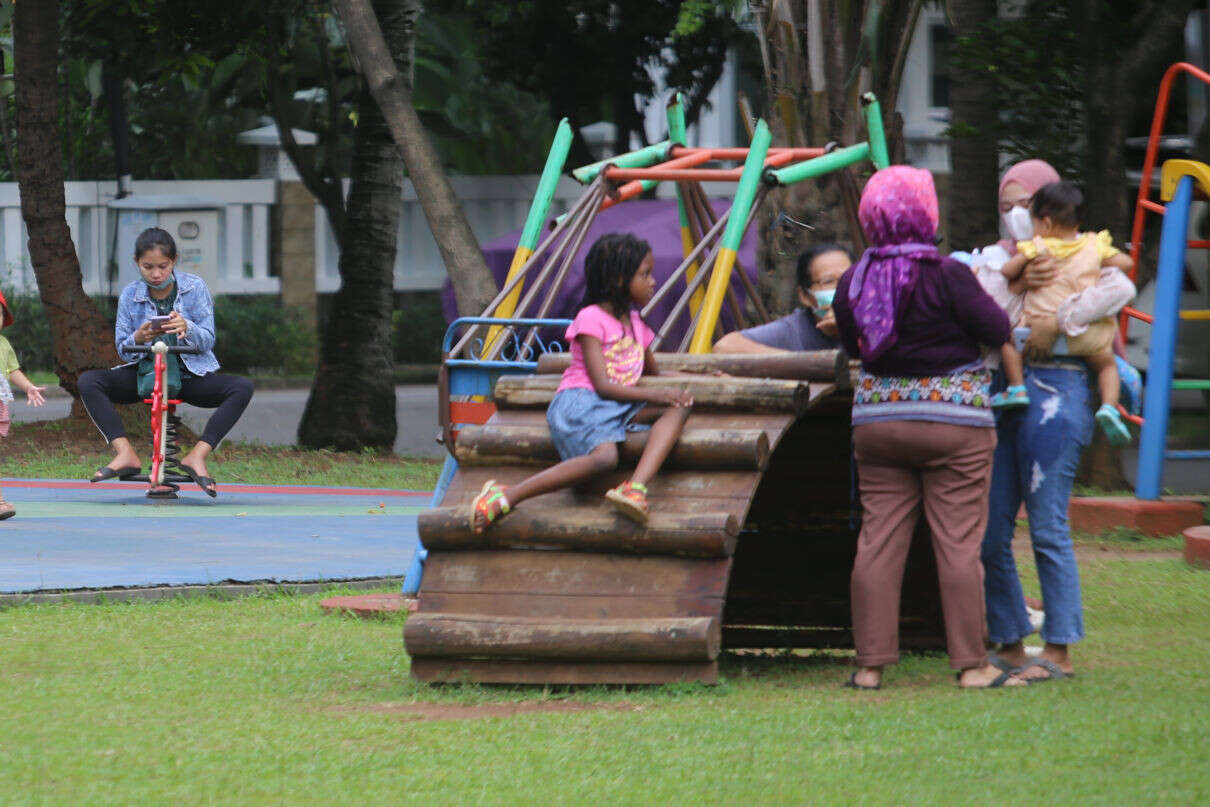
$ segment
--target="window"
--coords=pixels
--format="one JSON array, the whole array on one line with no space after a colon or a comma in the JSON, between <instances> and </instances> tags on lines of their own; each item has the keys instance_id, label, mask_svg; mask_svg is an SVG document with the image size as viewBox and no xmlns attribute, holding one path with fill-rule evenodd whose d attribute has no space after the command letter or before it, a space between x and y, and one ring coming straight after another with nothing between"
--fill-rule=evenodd
<instances>
[{"instance_id":1,"label":"window","mask_svg":"<svg viewBox=\"0 0 1210 807\"><path fill-rule=\"evenodd\" d=\"M949 63L950 37L950 30L945 25L932 25L929 32L930 66L930 85L929 106L934 107L949 107L950 84Z\"/></svg>"}]
</instances>

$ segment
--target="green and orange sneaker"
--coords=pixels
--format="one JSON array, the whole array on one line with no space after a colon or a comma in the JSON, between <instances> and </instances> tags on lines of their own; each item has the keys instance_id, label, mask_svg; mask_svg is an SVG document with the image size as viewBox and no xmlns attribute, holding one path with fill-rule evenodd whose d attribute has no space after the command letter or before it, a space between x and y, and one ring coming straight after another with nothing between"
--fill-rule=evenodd
<instances>
[{"instance_id":1,"label":"green and orange sneaker","mask_svg":"<svg viewBox=\"0 0 1210 807\"><path fill-rule=\"evenodd\" d=\"M605 493L606 497L626 517L640 524L646 524L648 520L647 488L644 484L627 481Z\"/></svg>"},{"instance_id":2,"label":"green and orange sneaker","mask_svg":"<svg viewBox=\"0 0 1210 807\"><path fill-rule=\"evenodd\" d=\"M494 522L508 513L511 507L504 495L504 488L493 480L488 480L472 504L470 523L472 531L480 535Z\"/></svg>"}]
</instances>

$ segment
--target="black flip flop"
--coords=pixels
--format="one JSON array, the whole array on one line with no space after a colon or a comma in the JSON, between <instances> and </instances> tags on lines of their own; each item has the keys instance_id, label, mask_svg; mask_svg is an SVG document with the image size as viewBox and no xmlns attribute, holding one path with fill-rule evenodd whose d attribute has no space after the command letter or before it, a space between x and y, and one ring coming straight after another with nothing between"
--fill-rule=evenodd
<instances>
[{"instance_id":1,"label":"black flip flop","mask_svg":"<svg viewBox=\"0 0 1210 807\"><path fill-rule=\"evenodd\" d=\"M179 467L182 473L186 475L206 493L209 497L214 498L218 495L213 478L198 475L193 469L182 464Z\"/></svg>"},{"instance_id":2,"label":"black flip flop","mask_svg":"<svg viewBox=\"0 0 1210 807\"><path fill-rule=\"evenodd\" d=\"M854 672L844 684L843 687L857 690L874 691L881 689L881 682L874 686L870 686L859 684L856 680L856 672Z\"/></svg>"},{"instance_id":3,"label":"black flip flop","mask_svg":"<svg viewBox=\"0 0 1210 807\"><path fill-rule=\"evenodd\" d=\"M101 466L89 479L89 483L94 483L107 480L115 477L120 481L140 473L142 467L131 466L114 469L107 466Z\"/></svg>"},{"instance_id":4,"label":"black flip flop","mask_svg":"<svg viewBox=\"0 0 1210 807\"><path fill-rule=\"evenodd\" d=\"M976 690L996 688L1000 688L1006 685L1009 680L1015 677L1015 673L1008 670L1002 670L998 676L986 685L982 686L962 686L960 682L961 680L961 672L956 673L956 678L960 689L971 690Z\"/></svg>"},{"instance_id":5,"label":"black flip flop","mask_svg":"<svg viewBox=\"0 0 1210 807\"><path fill-rule=\"evenodd\" d=\"M1021 672L1032 667L1037 667L1043 669L1048 673L1046 677L1022 677L1031 685L1037 683L1058 680L1070 679L1075 677L1075 673L1065 673L1058 665L1046 658L1035 658L1023 666L1020 671Z\"/></svg>"}]
</instances>

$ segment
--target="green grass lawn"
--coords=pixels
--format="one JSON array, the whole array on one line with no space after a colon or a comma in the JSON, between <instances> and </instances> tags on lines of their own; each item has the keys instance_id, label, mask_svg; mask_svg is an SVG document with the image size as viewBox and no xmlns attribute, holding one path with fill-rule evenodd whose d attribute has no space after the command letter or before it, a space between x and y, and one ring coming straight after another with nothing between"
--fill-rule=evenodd
<instances>
[{"instance_id":1,"label":"green grass lawn","mask_svg":"<svg viewBox=\"0 0 1210 807\"><path fill-rule=\"evenodd\" d=\"M431 490L435 485L441 466L439 461L401 457L391 454L340 452L224 442L210 461L218 483L277 484L301 484ZM66 418L53 421L14 424L4 444L0 475L12 478L86 479L97 467L107 464L112 456L87 418ZM126 426L147 464L146 439L147 419L126 408ZM182 439L182 449L189 448L192 440Z\"/></svg>"},{"instance_id":2,"label":"green grass lawn","mask_svg":"<svg viewBox=\"0 0 1210 807\"><path fill-rule=\"evenodd\" d=\"M959 692L943 656L912 656L893 669L878 694L841 690L848 658L834 655L725 658L719 687L552 689L411 684L400 638L402 618L363 621L321 613L317 596L26 606L0 610L0 803L447 804L599 803L604 804L981 804L1197 804L1210 800L1210 757L1205 748L1210 709L1210 572L1194 571L1175 557L1118 546L1081 551L1088 637L1076 650L1077 679L1012 690Z\"/></svg>"}]
</instances>

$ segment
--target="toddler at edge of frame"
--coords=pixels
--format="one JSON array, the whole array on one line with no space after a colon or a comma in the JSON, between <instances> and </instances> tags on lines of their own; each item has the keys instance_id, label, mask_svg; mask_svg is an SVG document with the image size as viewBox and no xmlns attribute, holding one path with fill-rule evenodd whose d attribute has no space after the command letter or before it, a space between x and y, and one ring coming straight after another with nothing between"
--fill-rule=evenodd
<instances>
[{"instance_id":1,"label":"toddler at edge of frame","mask_svg":"<svg viewBox=\"0 0 1210 807\"><path fill-rule=\"evenodd\" d=\"M638 311L655 293L654 260L649 244L633 235L614 233L601 236L590 249L585 260L586 293L579 310L565 336L570 345L571 361L547 410L547 421L561 462L508 488L490 479L472 504L471 529L480 534L528 498L569 487L614 470L619 463L619 445L629 431L645 428L635 422L651 422L649 437L631 477L604 495L625 516L643 525L648 519L647 486L679 439L694 402L686 390L638 386L639 377L660 375L651 347L654 335ZM643 408L652 403L663 409Z\"/></svg>"},{"instance_id":2,"label":"toddler at edge of frame","mask_svg":"<svg viewBox=\"0 0 1210 807\"><path fill-rule=\"evenodd\" d=\"M43 393L45 388L34 385L21 370L14 350L6 338L0 333L0 439L8 436L11 420L9 408L14 400L11 384L15 386L26 394L28 406L41 406L46 402ZM14 319L8 307L4 295L0 292L0 330L11 325ZM15 507L3 498L0 490L0 520L5 520L15 515Z\"/></svg>"}]
</instances>

